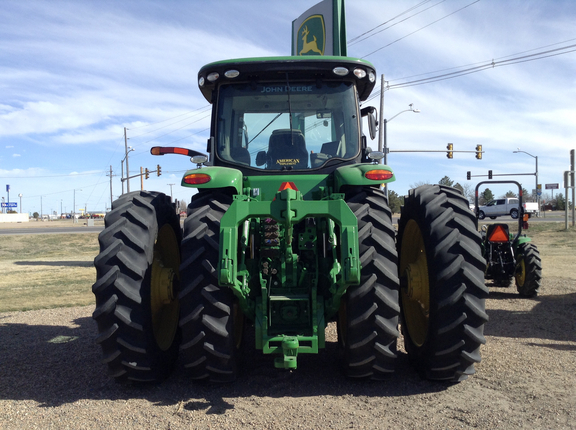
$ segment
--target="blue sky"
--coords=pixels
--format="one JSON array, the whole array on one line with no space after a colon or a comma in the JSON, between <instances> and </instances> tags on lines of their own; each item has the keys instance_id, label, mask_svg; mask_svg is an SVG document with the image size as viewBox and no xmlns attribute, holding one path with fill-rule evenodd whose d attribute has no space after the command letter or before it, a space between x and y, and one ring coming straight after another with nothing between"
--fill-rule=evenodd
<instances>
[{"instance_id":1,"label":"blue sky","mask_svg":"<svg viewBox=\"0 0 576 430\"><path fill-rule=\"evenodd\" d=\"M5 184L10 184L10 201L18 201L21 193L23 211L72 211L74 195L77 207L99 212L110 206L109 170L112 165L114 200L121 192L120 177L124 148L124 127L128 127L128 144L134 148L129 157L131 175L141 167L152 169L162 165L162 176L153 175L144 183L145 189L162 191L188 201L193 191L179 186L183 172L192 166L184 156L152 157L148 149L156 145L187 147L203 151L209 134L209 107L196 86L197 70L207 62L231 58L290 54L291 22L318 0L267 1L57 1L3 0L0 6L0 172L2 195L6 200ZM472 150L480 143L485 153L481 161L471 153L456 153L451 161L442 153L390 153L388 161L398 180L389 188L403 195L414 184L439 181L445 175L458 182L475 186L475 181L466 181L467 170L473 174L534 173L535 159L523 153L512 153L518 148L538 157L540 184L562 183L562 171L569 169L569 150L576 147L576 51L576 29L576 1L442 0L433 1L349 0L346 5L348 40L390 20L371 34L380 32L348 47L348 56L363 57L373 63L392 88L385 92L384 117L391 118L412 103L421 113L403 113L388 123L388 144L391 150L443 150L450 141L456 150ZM422 85L399 87L393 85L489 63L494 60L495 68ZM510 64L501 61L553 50L548 58ZM522 182L528 190L534 189L534 176L507 177ZM512 187L492 188L498 196ZM131 190L140 188L140 180L131 180ZM378 96L368 103L379 108Z\"/></svg>"}]
</instances>

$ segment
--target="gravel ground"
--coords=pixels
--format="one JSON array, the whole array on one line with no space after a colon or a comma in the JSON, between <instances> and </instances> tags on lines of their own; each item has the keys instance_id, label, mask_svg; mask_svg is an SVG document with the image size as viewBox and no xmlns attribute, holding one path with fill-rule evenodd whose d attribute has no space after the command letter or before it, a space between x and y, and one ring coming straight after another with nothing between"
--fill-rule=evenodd
<instances>
[{"instance_id":1,"label":"gravel ground","mask_svg":"<svg viewBox=\"0 0 576 430\"><path fill-rule=\"evenodd\" d=\"M247 350L242 373L236 383L229 385L201 385L188 381L179 369L164 384L149 386L120 386L107 377L100 350L94 342L96 328L91 316L92 306L0 314L0 429L126 429L333 428L451 429L456 428L529 428L533 429L576 428L576 279L547 277L537 299L520 299L514 289L492 288L487 304L490 320L486 327L487 343L483 348L482 361L477 367L477 373L464 382L452 385L421 380L410 367L405 353L400 352L398 370L388 381L378 383L347 380L338 370L335 326L329 325L327 348L318 355L307 355L299 357L299 369L291 372L273 369L272 358Z\"/></svg>"}]
</instances>

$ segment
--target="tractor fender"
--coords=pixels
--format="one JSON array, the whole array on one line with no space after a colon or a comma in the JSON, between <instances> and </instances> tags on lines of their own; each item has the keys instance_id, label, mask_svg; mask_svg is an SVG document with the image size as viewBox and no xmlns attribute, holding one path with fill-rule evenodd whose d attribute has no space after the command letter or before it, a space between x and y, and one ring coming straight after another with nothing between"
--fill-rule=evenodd
<instances>
[{"instance_id":1,"label":"tractor fender","mask_svg":"<svg viewBox=\"0 0 576 430\"><path fill-rule=\"evenodd\" d=\"M243 176L241 171L237 169L211 166L198 169L188 170L183 177L181 184L184 187L203 189L219 189L232 187L236 190L236 194L241 194L243 186ZM198 179L202 174L202 179L198 181ZM207 181L202 184L201 181Z\"/></svg>"},{"instance_id":2,"label":"tractor fender","mask_svg":"<svg viewBox=\"0 0 576 430\"><path fill-rule=\"evenodd\" d=\"M361 186L376 185L395 181L395 177L390 167L382 164L368 164L365 163L361 164L355 164L341 167L335 170L334 174L335 186L336 192L340 192L342 187L347 185L356 186ZM367 172L378 171L389 172L389 178L376 180L370 179L366 176Z\"/></svg>"},{"instance_id":3,"label":"tractor fender","mask_svg":"<svg viewBox=\"0 0 576 430\"><path fill-rule=\"evenodd\" d=\"M513 248L515 257L517 256L520 245L530 242L531 242L531 239L528 237L524 235L520 235L519 237L514 240L513 244Z\"/></svg>"}]
</instances>

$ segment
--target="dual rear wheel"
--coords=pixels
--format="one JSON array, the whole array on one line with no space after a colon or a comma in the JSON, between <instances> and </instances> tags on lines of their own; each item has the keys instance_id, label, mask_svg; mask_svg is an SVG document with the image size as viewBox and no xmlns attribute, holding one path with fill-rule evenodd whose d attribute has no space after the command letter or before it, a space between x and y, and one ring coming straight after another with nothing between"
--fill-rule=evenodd
<instances>
[{"instance_id":1,"label":"dual rear wheel","mask_svg":"<svg viewBox=\"0 0 576 430\"><path fill-rule=\"evenodd\" d=\"M454 189L437 185L418 187L407 196L400 221L397 242L386 199L379 189L366 188L346 200L358 219L361 277L360 285L349 288L343 299L338 318L339 346L345 373L352 377L381 379L394 370L399 317L409 358L423 376L430 379L460 381L474 372L474 363L480 361L479 347L484 343L483 327L487 319L483 302L488 293L484 283L480 238L466 200ZM179 350L184 364L193 378L221 382L233 381L237 374L237 353L241 343L244 318L231 289L218 286L216 272L218 259L220 220L232 202L232 197L224 192L198 193L190 204L182 241L179 220L167 196L160 193L137 192L125 195L115 202L99 238L101 251L95 260L97 280L93 287L96 298L94 317L98 324L98 339L111 375L117 380L154 381L166 376L175 362ZM532 271L526 269L520 283L534 286ZM524 261L532 261L537 257L527 248Z\"/></svg>"}]
</instances>

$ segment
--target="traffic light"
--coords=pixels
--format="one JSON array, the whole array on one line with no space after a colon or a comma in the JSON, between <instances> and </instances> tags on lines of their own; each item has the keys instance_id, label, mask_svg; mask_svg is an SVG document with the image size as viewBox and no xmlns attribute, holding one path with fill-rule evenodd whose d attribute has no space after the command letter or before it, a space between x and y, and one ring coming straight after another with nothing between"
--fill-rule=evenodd
<instances>
[{"instance_id":1,"label":"traffic light","mask_svg":"<svg viewBox=\"0 0 576 430\"><path fill-rule=\"evenodd\" d=\"M471 171L467 171L467 180L470 180L471 178Z\"/></svg>"},{"instance_id":2,"label":"traffic light","mask_svg":"<svg viewBox=\"0 0 576 430\"><path fill-rule=\"evenodd\" d=\"M452 159L453 157L453 145L454 144L450 143L448 144L447 145L447 158Z\"/></svg>"},{"instance_id":3,"label":"traffic light","mask_svg":"<svg viewBox=\"0 0 576 430\"><path fill-rule=\"evenodd\" d=\"M478 159L482 159L482 145L477 145L476 148L476 158Z\"/></svg>"},{"instance_id":4,"label":"traffic light","mask_svg":"<svg viewBox=\"0 0 576 430\"><path fill-rule=\"evenodd\" d=\"M489 170L488 173L488 179L492 179L493 175L492 170Z\"/></svg>"},{"instance_id":5,"label":"traffic light","mask_svg":"<svg viewBox=\"0 0 576 430\"><path fill-rule=\"evenodd\" d=\"M161 174L161 167L158 163L157 168L157 176L160 176Z\"/></svg>"},{"instance_id":6,"label":"traffic light","mask_svg":"<svg viewBox=\"0 0 576 430\"><path fill-rule=\"evenodd\" d=\"M145 170L145 179L149 179L149 170L147 167Z\"/></svg>"}]
</instances>

